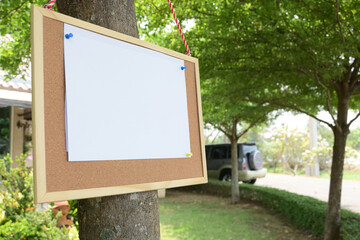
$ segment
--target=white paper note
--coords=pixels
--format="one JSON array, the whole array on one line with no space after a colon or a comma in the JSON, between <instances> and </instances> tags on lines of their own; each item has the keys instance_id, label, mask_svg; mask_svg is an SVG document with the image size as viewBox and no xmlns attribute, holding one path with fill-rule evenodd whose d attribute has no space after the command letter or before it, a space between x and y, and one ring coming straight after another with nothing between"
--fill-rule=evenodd
<instances>
[{"instance_id":1,"label":"white paper note","mask_svg":"<svg viewBox=\"0 0 360 240\"><path fill-rule=\"evenodd\" d=\"M66 90L67 144L69 161L119 160L130 159L175 158L185 158L187 153L190 153L190 142L186 92L185 73L180 67L184 65L184 61L161 53L91 32L68 24L64 24L64 34L72 33L73 37L64 40Z\"/></svg>"}]
</instances>

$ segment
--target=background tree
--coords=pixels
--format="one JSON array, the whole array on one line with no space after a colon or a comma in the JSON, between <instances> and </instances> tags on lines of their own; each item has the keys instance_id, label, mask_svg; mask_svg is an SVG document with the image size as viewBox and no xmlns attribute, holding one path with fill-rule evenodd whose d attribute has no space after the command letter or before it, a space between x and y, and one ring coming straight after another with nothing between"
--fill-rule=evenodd
<instances>
[{"instance_id":1,"label":"background tree","mask_svg":"<svg viewBox=\"0 0 360 240\"><path fill-rule=\"evenodd\" d=\"M225 134L231 143L232 173L232 203L239 203L239 197L238 178L233 176L238 176L238 162L237 143L240 137L244 135L249 129L257 124L265 122L272 116L269 113L274 109L268 105L252 103L244 99L245 93L248 89L248 81L252 81L255 76L249 77L248 73L235 73L231 69L231 67L241 66L242 62L237 61L238 56L234 56L230 47L223 47L228 44L232 45L235 36L242 33L233 33L236 28L231 22L233 17L244 13L244 8L236 9L231 15L226 11L231 8L231 4L224 3L225 10L217 5L209 2L196 3L188 1L183 3L177 2L179 7L176 12L180 20L185 19L182 26L191 29L185 33L191 44L192 55L199 58L200 64L202 94L204 122L208 123ZM180 36L173 21L170 10L166 2L160 1L155 1L148 3L139 1L137 5L138 17L141 23L141 32L145 39L155 43L178 51L182 51L183 47ZM214 67L214 62L223 68L229 68L229 71L220 71ZM206 8L206 11L201 10L200 8ZM196 24L191 28L193 21Z\"/></svg>"},{"instance_id":2,"label":"background tree","mask_svg":"<svg viewBox=\"0 0 360 240\"><path fill-rule=\"evenodd\" d=\"M283 161L283 157L285 148L285 144L282 142L283 138L281 141L277 141L277 139L276 138L271 136L272 137L262 139L261 145L261 151L264 156L264 165L266 165L269 172L271 168L273 170L272 171L276 173L279 166L281 170L281 164Z\"/></svg>"},{"instance_id":3,"label":"background tree","mask_svg":"<svg viewBox=\"0 0 360 240\"><path fill-rule=\"evenodd\" d=\"M46 3L46 1L34 0L24 0L18 1L6 0L2 0L0 4L0 42L1 40L0 49L0 70L6 71L5 78L16 76L23 78L28 77L30 60L30 8L31 4L41 5Z\"/></svg>"},{"instance_id":4,"label":"background tree","mask_svg":"<svg viewBox=\"0 0 360 240\"><path fill-rule=\"evenodd\" d=\"M331 128L334 136L334 141L331 174L330 189L325 227L325 239L338 239L340 234L340 212L342 177L343 171L346 141L351 123L359 116L359 89L360 85L359 78L359 56L360 36L358 32L353 30L360 27L359 13L352 9L358 9L360 2L356 1L335 1L331 3L326 1L277 1L258 4L254 4L250 10L259 16L251 32L251 38L259 41L257 45L263 46L264 50L258 57L265 63L263 67L269 71L268 82L263 81L265 87L272 90L261 98L254 99L254 95L248 96L255 101L266 102L285 108L304 113L316 118L315 113L321 110L327 111L332 118L330 122L317 118L318 121L322 122ZM348 112L350 108L355 109L358 113L354 119L348 119Z\"/></svg>"},{"instance_id":5,"label":"background tree","mask_svg":"<svg viewBox=\"0 0 360 240\"><path fill-rule=\"evenodd\" d=\"M232 168L231 172L232 194L232 203L235 204L239 202L239 195L240 197L238 182L238 150L237 143L240 138L248 132L248 130L258 124L266 122L269 118L272 109L264 107L260 108L263 111L259 111L259 107L258 105L243 101L237 96L241 96L241 93L234 94L231 79L206 79L202 81L202 97L204 122L212 125L216 129L220 130L229 140L231 144L231 156Z\"/></svg>"},{"instance_id":6,"label":"background tree","mask_svg":"<svg viewBox=\"0 0 360 240\"><path fill-rule=\"evenodd\" d=\"M358 151L360 151L360 140L359 142L360 136L360 128L358 127L352 130L351 129L351 134L349 134L347 141L347 146L348 146Z\"/></svg>"},{"instance_id":7,"label":"background tree","mask_svg":"<svg viewBox=\"0 0 360 240\"><path fill-rule=\"evenodd\" d=\"M354 128L351 130L351 134L349 134L347 141L346 146L354 150L355 151L360 151L360 140L359 142L360 136L360 127L356 127L358 128ZM333 145L334 141L332 130L327 127L321 124L319 124L318 127L318 132L321 137L321 141L325 141L331 146Z\"/></svg>"},{"instance_id":8,"label":"background tree","mask_svg":"<svg viewBox=\"0 0 360 240\"><path fill-rule=\"evenodd\" d=\"M309 148L309 142L307 133L303 131L296 129L290 129L286 126L282 126L281 128L276 129L272 129L271 133L268 133L266 137L262 141L261 145L261 149L264 153L267 162L268 161L276 167L280 159L283 165L283 171L284 173L290 170L293 175L297 175L297 171L303 168L305 164L302 154L305 151Z\"/></svg>"},{"instance_id":9,"label":"background tree","mask_svg":"<svg viewBox=\"0 0 360 240\"><path fill-rule=\"evenodd\" d=\"M318 135L320 135L322 139L323 139L327 142L328 142L331 147L334 143L334 139L332 130L326 125L322 124L317 124L317 127ZM353 131L352 134L353 136Z\"/></svg>"},{"instance_id":10,"label":"background tree","mask_svg":"<svg viewBox=\"0 0 360 240\"><path fill-rule=\"evenodd\" d=\"M333 151L329 143L325 139L319 138L319 142L317 147L310 150L306 150L302 153L304 161L309 162L307 163L313 164L317 158L320 168L320 171L325 171L329 170L329 166L331 166L331 157L333 153L332 154ZM358 159L359 155L357 151L353 148L349 146L346 146L345 153L345 163L349 171L353 168L352 164L351 164L354 159Z\"/></svg>"},{"instance_id":11,"label":"background tree","mask_svg":"<svg viewBox=\"0 0 360 240\"><path fill-rule=\"evenodd\" d=\"M304 152L309 146L308 135L306 132L297 130L298 129L286 130L282 129L282 133L281 136L283 137L284 147L283 159L285 164L285 170L288 169L292 172L292 174L296 176L297 174L298 169L301 168L300 169L304 167L304 162L302 156L302 152Z\"/></svg>"}]
</instances>

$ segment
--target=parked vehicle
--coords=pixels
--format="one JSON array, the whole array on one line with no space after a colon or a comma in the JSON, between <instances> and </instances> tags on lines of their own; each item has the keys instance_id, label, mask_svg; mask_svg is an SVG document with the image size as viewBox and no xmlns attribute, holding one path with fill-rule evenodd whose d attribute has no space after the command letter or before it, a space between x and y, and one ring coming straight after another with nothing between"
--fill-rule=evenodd
<instances>
[{"instance_id":1,"label":"parked vehicle","mask_svg":"<svg viewBox=\"0 0 360 240\"><path fill-rule=\"evenodd\" d=\"M239 172L238 176L238 180L247 183L254 184L257 178L262 178L266 176L267 170L266 168L263 168L263 157L261 153L258 149L255 143L238 143L238 168ZM208 175L210 178L214 178L218 179L222 181L231 181L232 176L231 175L232 164L231 163L231 144L211 144L205 146L207 167Z\"/></svg>"}]
</instances>

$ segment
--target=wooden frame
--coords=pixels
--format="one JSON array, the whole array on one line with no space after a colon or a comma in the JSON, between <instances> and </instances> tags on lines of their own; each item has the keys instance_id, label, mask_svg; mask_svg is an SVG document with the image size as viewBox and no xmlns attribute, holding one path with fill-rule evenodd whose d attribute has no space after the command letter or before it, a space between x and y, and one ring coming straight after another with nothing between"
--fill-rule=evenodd
<instances>
[{"instance_id":1,"label":"wooden frame","mask_svg":"<svg viewBox=\"0 0 360 240\"><path fill-rule=\"evenodd\" d=\"M87 198L121 194L206 183L207 177L204 145L200 90L199 65L197 59L180 53L157 46L135 38L58 13L32 5L31 13L33 98L33 138L34 160L34 181L35 203ZM69 24L122 41L160 52L183 60L188 69L185 74L189 114L190 138L193 153L193 157L185 159L153 159L116 161L68 162L65 148L64 107L64 67L63 48L64 34L62 28L64 23ZM96 176L97 172L101 176Z\"/></svg>"}]
</instances>

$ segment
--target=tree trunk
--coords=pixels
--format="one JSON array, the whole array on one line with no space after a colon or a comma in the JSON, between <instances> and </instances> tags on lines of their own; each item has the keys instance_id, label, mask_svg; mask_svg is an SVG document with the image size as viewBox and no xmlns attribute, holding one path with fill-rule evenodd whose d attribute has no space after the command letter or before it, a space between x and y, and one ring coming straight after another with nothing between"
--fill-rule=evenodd
<instances>
[{"instance_id":1,"label":"tree trunk","mask_svg":"<svg viewBox=\"0 0 360 240\"><path fill-rule=\"evenodd\" d=\"M294 176L297 176L297 172L298 164L295 164L293 171Z\"/></svg>"},{"instance_id":2,"label":"tree trunk","mask_svg":"<svg viewBox=\"0 0 360 240\"><path fill-rule=\"evenodd\" d=\"M139 240L144 239L160 239L160 232L157 191L144 192L114 196L98 198L79 200L78 205L79 233L80 239L104 239L108 240L115 239L134 239ZM89 0L85 1L79 0L58 0L57 5L59 12L89 22L138 38L138 33L136 21L134 2L123 0Z\"/></svg>"},{"instance_id":3,"label":"tree trunk","mask_svg":"<svg viewBox=\"0 0 360 240\"><path fill-rule=\"evenodd\" d=\"M134 1L124 0L85 0L87 1L79 0L58 0L56 4L59 12L106 28L129 35L138 38L138 32L135 11Z\"/></svg>"},{"instance_id":4,"label":"tree trunk","mask_svg":"<svg viewBox=\"0 0 360 240\"><path fill-rule=\"evenodd\" d=\"M339 96L338 103L338 111L337 118L338 126L334 126L332 130L333 130L334 138L333 153L331 171L330 188L329 195L326 218L325 223L324 240L335 240L340 239L341 215L341 202L342 182L344 162L345 154L345 150L347 137L349 133L349 127L347 123L348 108L349 98L344 97L345 94Z\"/></svg>"},{"instance_id":5,"label":"tree trunk","mask_svg":"<svg viewBox=\"0 0 360 240\"><path fill-rule=\"evenodd\" d=\"M79 235L81 239L89 240L98 239L106 240L119 239L132 239L136 240L141 239L160 239L159 228L158 204L156 191L145 192L113 196L107 197L78 200Z\"/></svg>"},{"instance_id":6,"label":"tree trunk","mask_svg":"<svg viewBox=\"0 0 360 240\"><path fill-rule=\"evenodd\" d=\"M233 127L231 139L231 152L232 172L231 176L232 194L232 204L236 204L239 203L240 199L239 187L238 174L238 159L237 142L238 138L236 136L236 122Z\"/></svg>"},{"instance_id":7,"label":"tree trunk","mask_svg":"<svg viewBox=\"0 0 360 240\"><path fill-rule=\"evenodd\" d=\"M238 171L238 166L237 147L237 143L236 139L234 142L232 139L231 144L231 154L232 168L232 172L231 176L232 176L231 180L232 190L232 204L236 204L239 203L240 195L239 190Z\"/></svg>"},{"instance_id":8,"label":"tree trunk","mask_svg":"<svg viewBox=\"0 0 360 240\"><path fill-rule=\"evenodd\" d=\"M331 170L330 190L329 195L327 211L325 225L325 240L332 240L339 239L340 234L341 216L341 201L342 183L344 160L347 134L343 134L342 131L335 129L334 132L334 137L333 156Z\"/></svg>"}]
</instances>

